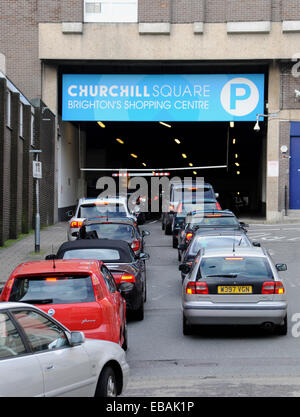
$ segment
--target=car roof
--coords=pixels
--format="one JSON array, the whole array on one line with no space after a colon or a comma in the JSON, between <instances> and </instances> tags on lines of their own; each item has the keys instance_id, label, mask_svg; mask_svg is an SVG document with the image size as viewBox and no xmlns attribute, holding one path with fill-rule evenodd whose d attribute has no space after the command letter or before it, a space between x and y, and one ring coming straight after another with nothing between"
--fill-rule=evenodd
<instances>
[{"instance_id":1,"label":"car roof","mask_svg":"<svg viewBox=\"0 0 300 417\"><path fill-rule=\"evenodd\" d=\"M189 212L186 217L190 216L194 216L198 213L201 213L205 215L208 214L215 214L226 217L236 217L234 213L232 211L228 210L207 209L206 209L204 210L197 210Z\"/></svg>"},{"instance_id":2,"label":"car roof","mask_svg":"<svg viewBox=\"0 0 300 417\"><path fill-rule=\"evenodd\" d=\"M38 311L42 311L40 309L31 304L19 302L1 302L0 305L0 310L10 309L14 308L27 307L27 308L29 307Z\"/></svg>"},{"instance_id":3,"label":"car roof","mask_svg":"<svg viewBox=\"0 0 300 417\"><path fill-rule=\"evenodd\" d=\"M233 257L231 256L240 257L238 256L245 257L266 257L266 253L264 249L260 247L256 247L252 246L254 247L235 247L235 248L234 252L232 248L225 247L221 248L212 248L204 249L202 253L204 257L209 257L226 256Z\"/></svg>"},{"instance_id":4,"label":"car roof","mask_svg":"<svg viewBox=\"0 0 300 417\"><path fill-rule=\"evenodd\" d=\"M13 271L14 275L25 275L36 274L59 273L87 273L92 271L94 267L99 265L99 261L93 260L43 260L41 261L37 261L25 262L21 264Z\"/></svg>"},{"instance_id":5,"label":"car roof","mask_svg":"<svg viewBox=\"0 0 300 417\"><path fill-rule=\"evenodd\" d=\"M118 202L125 203L127 197L119 196L115 197L99 198L83 198L79 200L79 205L88 204L93 204L101 202L113 203Z\"/></svg>"}]
</instances>

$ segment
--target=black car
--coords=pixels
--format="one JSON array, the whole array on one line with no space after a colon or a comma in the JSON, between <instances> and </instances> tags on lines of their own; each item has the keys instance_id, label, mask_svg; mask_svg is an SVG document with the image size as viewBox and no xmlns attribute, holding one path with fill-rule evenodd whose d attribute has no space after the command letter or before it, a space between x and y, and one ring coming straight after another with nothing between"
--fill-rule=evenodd
<instances>
[{"instance_id":1,"label":"black car","mask_svg":"<svg viewBox=\"0 0 300 417\"><path fill-rule=\"evenodd\" d=\"M95 219L88 219L84 221L82 226L79 231L77 239L89 239L91 238L106 239L123 240L128 242L137 256L144 250L144 237L150 235L149 231L141 231L136 223L130 219Z\"/></svg>"},{"instance_id":2,"label":"black car","mask_svg":"<svg viewBox=\"0 0 300 417\"><path fill-rule=\"evenodd\" d=\"M185 220L187 214L192 211L203 210L205 211L210 210L222 210L220 205L216 200L215 202L209 201L204 201L189 200L185 201L180 201L177 206L175 212L173 216L172 227L172 244L173 248L177 248L178 244L178 238L179 232Z\"/></svg>"},{"instance_id":3,"label":"black car","mask_svg":"<svg viewBox=\"0 0 300 417\"><path fill-rule=\"evenodd\" d=\"M184 251L194 235L196 231L200 230L219 229L223 229L227 230L232 229L241 230L246 233L248 225L238 220L234 213L228 210L209 210L205 211L195 211L188 214L185 219L178 234L178 260L181 260L182 253Z\"/></svg>"},{"instance_id":4,"label":"black car","mask_svg":"<svg viewBox=\"0 0 300 417\"><path fill-rule=\"evenodd\" d=\"M214 192L212 185L208 183L205 183L199 186L194 180L189 183L186 181L176 183L172 183L170 187L170 192L169 196L164 196L163 206L162 221L162 230L164 230L166 235L172 235L172 225L173 219L176 209L178 205L181 201L190 200L195 198L199 199L208 203L217 203L218 194Z\"/></svg>"},{"instance_id":5,"label":"black car","mask_svg":"<svg viewBox=\"0 0 300 417\"><path fill-rule=\"evenodd\" d=\"M104 262L113 276L117 284L121 282L129 282L133 284L132 289L124 294L122 293L126 301L127 310L134 319L139 320L143 320L144 316L144 303L146 300L146 281L145 262L150 256L142 252L138 255L135 254L130 245L126 242L121 240L103 239L79 239L79 240L63 243L58 250L57 255L48 255L45 259L96 259Z\"/></svg>"},{"instance_id":6,"label":"black car","mask_svg":"<svg viewBox=\"0 0 300 417\"><path fill-rule=\"evenodd\" d=\"M224 228L222 229L203 229L196 231L193 237L186 248L182 253L182 263L180 264L181 276L183 281L192 264L199 251L203 248L216 248L230 247L234 249L243 247L260 246L260 243L256 242L252 242L247 236L245 232L241 229L237 229L229 230Z\"/></svg>"}]
</instances>

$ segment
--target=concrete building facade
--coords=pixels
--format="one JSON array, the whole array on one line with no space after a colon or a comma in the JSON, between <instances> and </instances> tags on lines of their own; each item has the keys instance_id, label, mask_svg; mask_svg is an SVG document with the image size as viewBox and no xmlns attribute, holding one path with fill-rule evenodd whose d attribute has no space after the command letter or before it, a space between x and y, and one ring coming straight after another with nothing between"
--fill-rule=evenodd
<instances>
[{"instance_id":1,"label":"concrete building facade","mask_svg":"<svg viewBox=\"0 0 300 417\"><path fill-rule=\"evenodd\" d=\"M118 0L5 0L1 0L0 11L2 18L0 28L0 50L7 55L7 75L17 84L27 97L41 99L57 118L56 137L53 159L55 168L54 195L54 207L58 207L58 213L54 212L54 220L75 203L86 191L85 178L80 169L85 163L84 145L86 138L79 125L61 121L61 81L60 74L70 68L75 72L88 65L91 74L107 65L116 66L115 72L124 72L128 66L143 63L143 70L156 64L166 72L170 62L182 69L188 65L200 67L224 68L227 72L246 69L264 67L266 74L265 121L263 126L266 144L262 174L262 197L267 221L280 221L285 214L294 215L300 208L290 204L290 186L291 182L290 165L293 158L298 159L298 155L290 155L291 143L292 132L297 132L297 124L300 120L299 77L300 3L296 0ZM282 146L287 146L287 152L281 153ZM12 35L11 27L18 27Z\"/></svg>"}]
</instances>

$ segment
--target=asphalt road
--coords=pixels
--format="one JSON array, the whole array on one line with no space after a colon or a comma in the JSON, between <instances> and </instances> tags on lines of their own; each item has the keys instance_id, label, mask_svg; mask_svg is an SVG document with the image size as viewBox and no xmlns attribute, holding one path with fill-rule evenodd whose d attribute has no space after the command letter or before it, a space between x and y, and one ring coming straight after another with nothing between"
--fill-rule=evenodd
<instances>
[{"instance_id":1,"label":"asphalt road","mask_svg":"<svg viewBox=\"0 0 300 417\"><path fill-rule=\"evenodd\" d=\"M266 333L256 328L242 327L215 327L203 328L194 336L182 336L181 281L178 269L177 250L171 247L171 236L165 236L162 230L160 221L145 224L142 228L151 232L151 236L147 237L145 251L149 253L151 258L147 263L147 301L145 305L145 319L141 322L129 322L129 349L127 355L131 370L131 374L128 386L123 395L133 397L163 396L178 397L225 396L300 396L300 224L286 225L250 225L248 235L253 240L257 240L268 249L276 263L287 263L289 271L280 273L286 285L289 303L288 321L289 329L287 336L279 336Z\"/></svg>"}]
</instances>

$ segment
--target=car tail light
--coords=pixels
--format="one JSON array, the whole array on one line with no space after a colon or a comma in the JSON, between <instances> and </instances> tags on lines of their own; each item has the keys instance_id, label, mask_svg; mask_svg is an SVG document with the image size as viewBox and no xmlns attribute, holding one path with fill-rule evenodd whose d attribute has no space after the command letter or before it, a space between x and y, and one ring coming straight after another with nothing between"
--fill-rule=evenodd
<instances>
[{"instance_id":1,"label":"car tail light","mask_svg":"<svg viewBox=\"0 0 300 417\"><path fill-rule=\"evenodd\" d=\"M10 278L12 279L9 279L4 287L2 292L0 296L0 300L4 301L8 301L9 299L10 292L14 282L14 278Z\"/></svg>"},{"instance_id":2,"label":"car tail light","mask_svg":"<svg viewBox=\"0 0 300 417\"><path fill-rule=\"evenodd\" d=\"M133 250L134 251L138 251L140 248L140 241L138 240L134 240L131 245L131 247Z\"/></svg>"},{"instance_id":3,"label":"car tail light","mask_svg":"<svg viewBox=\"0 0 300 417\"><path fill-rule=\"evenodd\" d=\"M82 225L82 221L73 221L70 223L70 227L73 228L80 228Z\"/></svg>"},{"instance_id":4,"label":"car tail light","mask_svg":"<svg viewBox=\"0 0 300 417\"><path fill-rule=\"evenodd\" d=\"M282 282L278 281L276 281L275 284L275 294L284 294L285 292L284 286Z\"/></svg>"},{"instance_id":5,"label":"car tail light","mask_svg":"<svg viewBox=\"0 0 300 417\"><path fill-rule=\"evenodd\" d=\"M96 299L102 299L103 297L103 295L101 291L101 287L99 279L96 275L92 275L92 280L93 286L95 291Z\"/></svg>"},{"instance_id":6,"label":"car tail light","mask_svg":"<svg viewBox=\"0 0 300 417\"><path fill-rule=\"evenodd\" d=\"M274 294L275 290L275 282L273 281L269 281L271 282L264 282L263 285L262 290L262 294Z\"/></svg>"},{"instance_id":7,"label":"car tail light","mask_svg":"<svg viewBox=\"0 0 300 417\"><path fill-rule=\"evenodd\" d=\"M221 206L220 206L219 202L216 202L216 209L218 210L222 210Z\"/></svg>"},{"instance_id":8,"label":"car tail light","mask_svg":"<svg viewBox=\"0 0 300 417\"><path fill-rule=\"evenodd\" d=\"M186 238L189 242L193 236L193 233L190 232L186 234Z\"/></svg>"},{"instance_id":9,"label":"car tail light","mask_svg":"<svg viewBox=\"0 0 300 417\"><path fill-rule=\"evenodd\" d=\"M208 288L206 282L189 282L186 287L186 293L190 295L195 294L201 294L201 295L205 294L209 294Z\"/></svg>"},{"instance_id":10,"label":"car tail light","mask_svg":"<svg viewBox=\"0 0 300 417\"><path fill-rule=\"evenodd\" d=\"M114 277L117 283L120 283L121 281L135 283L135 276L133 274L119 273L113 273L113 277Z\"/></svg>"}]
</instances>

